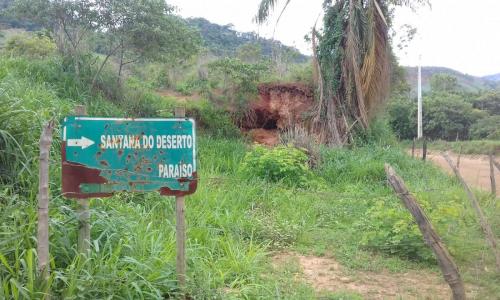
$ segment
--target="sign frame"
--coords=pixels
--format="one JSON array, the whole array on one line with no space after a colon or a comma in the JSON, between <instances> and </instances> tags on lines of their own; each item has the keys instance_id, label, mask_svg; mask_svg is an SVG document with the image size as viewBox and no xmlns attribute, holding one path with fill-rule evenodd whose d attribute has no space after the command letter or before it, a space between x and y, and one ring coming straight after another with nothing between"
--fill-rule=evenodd
<instances>
[{"instance_id":1,"label":"sign frame","mask_svg":"<svg viewBox=\"0 0 500 300\"><path fill-rule=\"evenodd\" d=\"M61 148L62 162L62 189L63 195L69 198L83 199L97 197L108 197L119 191L132 192L142 192L159 191L161 195L170 196L182 196L194 193L197 187L196 125L194 119L181 117L169 118L117 118L78 116L69 116L64 119ZM115 133L122 131L120 142L109 149L107 144L102 142L102 135L107 134L116 137L120 136ZM167 177L160 177L162 163L165 168L173 165L168 163L177 162L179 154L180 158L177 168L168 170ZM123 147L128 136L137 138L140 145L131 148ZM176 137L184 147L174 148L162 148L161 145L173 145ZM153 147L144 147L148 142L142 143L145 136L153 139ZM164 139L169 134L171 138L170 144L162 143L157 138L161 135ZM128 127L139 132L124 132ZM190 140L192 147L186 147ZM99 131L101 125L105 126ZM93 157L88 157L89 152ZM95 138L100 135L100 139Z\"/></svg>"}]
</instances>

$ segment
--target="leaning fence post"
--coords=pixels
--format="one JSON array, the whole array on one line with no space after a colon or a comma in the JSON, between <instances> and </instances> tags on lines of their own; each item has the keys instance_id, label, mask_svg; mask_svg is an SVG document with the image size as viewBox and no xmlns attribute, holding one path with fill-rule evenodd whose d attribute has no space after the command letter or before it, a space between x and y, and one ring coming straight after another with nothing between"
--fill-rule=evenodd
<instances>
[{"instance_id":1,"label":"leaning fence post","mask_svg":"<svg viewBox=\"0 0 500 300\"><path fill-rule=\"evenodd\" d=\"M460 169L460 162L461 158L462 150L463 145L461 145L459 149L459 152L457 157L457 161L456 165L457 169Z\"/></svg>"},{"instance_id":2,"label":"leaning fence post","mask_svg":"<svg viewBox=\"0 0 500 300\"><path fill-rule=\"evenodd\" d=\"M463 186L474 209L479 219L480 225L486 237L486 239L490 245L494 256L496 261L496 265L499 272L500 272L500 254L497 248L497 242L494 234L482 210L476 197L467 184L461 175L459 171L453 164L453 163L447 154L443 153L442 155L445 159L456 176L459 180Z\"/></svg>"},{"instance_id":3,"label":"leaning fence post","mask_svg":"<svg viewBox=\"0 0 500 300\"><path fill-rule=\"evenodd\" d=\"M493 159L493 163L495 167L496 167L499 172L500 170L500 164Z\"/></svg>"},{"instance_id":4,"label":"leaning fence post","mask_svg":"<svg viewBox=\"0 0 500 300\"><path fill-rule=\"evenodd\" d=\"M181 298L185 298L186 272L186 265L185 248L186 236L185 213L185 205L184 196L176 196L176 243L177 247L176 268L178 281L180 290L182 294ZM181 118L185 117L185 107L175 107L175 117Z\"/></svg>"},{"instance_id":5,"label":"leaning fence post","mask_svg":"<svg viewBox=\"0 0 500 300\"><path fill-rule=\"evenodd\" d=\"M90 248L90 220L89 203L89 199L77 199L77 212L79 225L78 238L78 252L82 254L88 255ZM75 108L75 116L86 116L87 114L85 106L81 105L77 105Z\"/></svg>"},{"instance_id":6,"label":"leaning fence post","mask_svg":"<svg viewBox=\"0 0 500 300\"><path fill-rule=\"evenodd\" d=\"M49 252L49 164L50 150L52 142L52 134L54 126L54 121L50 120L44 127L41 134L40 141L39 168L39 184L38 207L37 238L38 269L40 273L45 280L50 276L50 266L49 261L50 257Z\"/></svg>"},{"instance_id":7,"label":"leaning fence post","mask_svg":"<svg viewBox=\"0 0 500 300\"><path fill-rule=\"evenodd\" d=\"M412 158L416 157L415 156L415 137L412 142Z\"/></svg>"},{"instance_id":8,"label":"leaning fence post","mask_svg":"<svg viewBox=\"0 0 500 300\"><path fill-rule=\"evenodd\" d=\"M442 241L435 231L432 225L422 209L414 197L410 193L406 187L403 180L398 176L394 170L389 164L385 164L385 171L389 182L392 187L405 206L410 212L416 221L427 245L431 248L436 256L438 263L443 274L444 278L451 288L453 295L453 299L458 300L465 299L466 297L464 285L457 267Z\"/></svg>"},{"instance_id":9,"label":"leaning fence post","mask_svg":"<svg viewBox=\"0 0 500 300\"><path fill-rule=\"evenodd\" d=\"M423 151L422 160L424 161L426 160L427 152L427 140L424 136L423 141Z\"/></svg>"},{"instance_id":10,"label":"leaning fence post","mask_svg":"<svg viewBox=\"0 0 500 300\"><path fill-rule=\"evenodd\" d=\"M491 194L492 194L495 199L496 197L496 183L494 171L493 155L491 152L489 155L490 177L491 187Z\"/></svg>"}]
</instances>

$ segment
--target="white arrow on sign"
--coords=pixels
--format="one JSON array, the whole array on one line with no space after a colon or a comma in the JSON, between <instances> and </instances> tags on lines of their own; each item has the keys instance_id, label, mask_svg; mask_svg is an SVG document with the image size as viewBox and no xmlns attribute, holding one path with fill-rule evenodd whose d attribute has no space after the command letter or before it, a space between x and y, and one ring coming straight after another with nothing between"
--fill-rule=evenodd
<instances>
[{"instance_id":1,"label":"white arrow on sign","mask_svg":"<svg viewBox=\"0 0 500 300\"><path fill-rule=\"evenodd\" d=\"M67 146L72 147L80 147L83 149L84 149L94 144L95 142L83 136L79 139L68 139L67 142Z\"/></svg>"}]
</instances>

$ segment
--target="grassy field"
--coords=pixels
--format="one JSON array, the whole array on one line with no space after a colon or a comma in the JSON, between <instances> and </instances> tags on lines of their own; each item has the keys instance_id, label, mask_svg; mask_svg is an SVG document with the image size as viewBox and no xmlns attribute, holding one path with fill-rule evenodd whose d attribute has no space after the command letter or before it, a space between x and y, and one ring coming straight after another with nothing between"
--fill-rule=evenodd
<instances>
[{"instance_id":1,"label":"grassy field","mask_svg":"<svg viewBox=\"0 0 500 300\"><path fill-rule=\"evenodd\" d=\"M452 151L458 154L459 152L463 154L480 154L487 155L493 153L496 155L500 155L500 140L482 140L460 141L451 142L447 141L437 140L439 141L432 141L428 142L428 149L432 150L445 151ZM403 147L411 149L412 145L412 141L402 141L401 143ZM416 142L416 147L421 148L422 146L422 142Z\"/></svg>"},{"instance_id":2,"label":"grassy field","mask_svg":"<svg viewBox=\"0 0 500 300\"><path fill-rule=\"evenodd\" d=\"M499 275L495 274L493 257L489 251L469 203L459 184L431 164L409 158L399 146L378 141L349 149L322 149L318 166L312 170L314 181L308 188L301 188L285 182L270 182L261 178L242 176L241 165L252 146L240 139L214 138L206 131L198 140L200 179L197 193L186 198L188 293L194 299L307 299L318 297L325 299L359 299L361 295L348 291L326 293L315 290L300 277L300 268L294 264L280 269L273 267L273 256L286 251L317 256L334 257L348 270L379 271L402 274L410 270L437 271L437 265L410 216L386 183L383 167L386 162L394 166L417 197L455 258L465 282L478 288L477 299L493 299L500 294ZM55 298L82 299L122 298L127 299L157 299L172 298L178 295L175 271L175 211L173 198L161 197L157 194L121 194L91 201L92 253L87 259L76 254L77 219L74 202L60 196L60 168L59 137L55 141L51 157L51 194L50 215L52 271L48 284L43 284L36 274L36 240L37 141L42 123L52 117L58 120L70 112L74 104L87 104L91 115L124 115L124 108L95 95L89 95L58 68L57 61L29 62L24 60L0 58L0 106L8 108L0 114L0 144L6 147L0 153L2 165L0 193L0 298L28 299L42 298L49 293ZM500 235L500 205L485 194L477 193L496 234Z\"/></svg>"}]
</instances>

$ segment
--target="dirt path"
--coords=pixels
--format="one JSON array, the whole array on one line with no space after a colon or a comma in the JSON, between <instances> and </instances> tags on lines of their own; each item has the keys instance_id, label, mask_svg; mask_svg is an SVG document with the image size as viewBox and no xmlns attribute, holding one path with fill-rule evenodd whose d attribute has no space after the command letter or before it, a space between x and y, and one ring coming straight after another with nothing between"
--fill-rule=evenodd
<instances>
[{"instance_id":1,"label":"dirt path","mask_svg":"<svg viewBox=\"0 0 500 300\"><path fill-rule=\"evenodd\" d=\"M300 255L295 253L281 253L273 257L273 262L276 269L285 266L298 265L300 271L297 276L311 285L319 293L323 291L356 293L362 296L366 299L451 299L451 291L440 274L426 271L419 271L413 270L403 273L390 273L386 271L380 272L352 271L348 271L333 258ZM477 288L473 287L466 287L468 297L473 299L477 292Z\"/></svg>"},{"instance_id":2,"label":"dirt path","mask_svg":"<svg viewBox=\"0 0 500 300\"><path fill-rule=\"evenodd\" d=\"M492 191L491 190L489 158L485 155L462 155L460 161L460 171L466 182L472 186L488 192ZM453 172L439 152L435 151L428 151L427 158L450 174L453 174ZM500 172L495 167L496 193L500 197ZM457 159L457 155L453 153L448 154L452 160L456 163ZM421 157L420 151L416 151L416 156ZM495 158L498 162L498 157Z\"/></svg>"}]
</instances>

